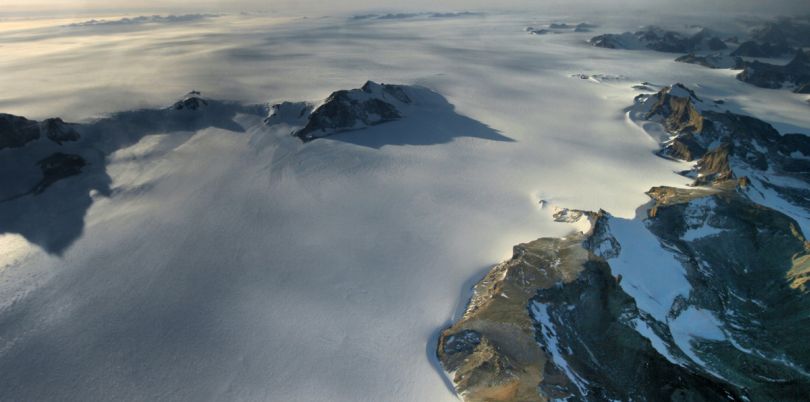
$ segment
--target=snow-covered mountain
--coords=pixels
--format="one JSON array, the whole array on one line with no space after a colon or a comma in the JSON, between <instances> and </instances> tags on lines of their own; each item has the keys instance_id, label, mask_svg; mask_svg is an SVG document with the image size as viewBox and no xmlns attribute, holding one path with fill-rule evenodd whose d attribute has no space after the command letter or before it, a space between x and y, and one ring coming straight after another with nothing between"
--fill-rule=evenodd
<instances>
[{"instance_id":1,"label":"snow-covered mountain","mask_svg":"<svg viewBox=\"0 0 810 402\"><path fill-rule=\"evenodd\" d=\"M437 352L465 400L527 400L538 392L541 398L587 400L801 400L810 388L808 373L810 358L804 347L810 300L805 286L810 277L807 242L803 234L810 230L807 169L799 154L810 146L810 138L800 134L781 134L761 120L724 110L720 105L703 99L682 84L662 88L657 94L638 96L628 116L639 125L654 121L672 136L662 143L661 155L697 163L682 174L695 180L691 188L655 187L648 191L651 201L639 208L634 219L616 218L605 212L556 210L558 221L584 221L585 229L563 238L543 238L516 246L512 259L497 266L477 285L463 318L442 333ZM786 308L774 315L773 305Z\"/></svg>"},{"instance_id":2,"label":"snow-covered mountain","mask_svg":"<svg viewBox=\"0 0 810 402\"><path fill-rule=\"evenodd\" d=\"M692 52L704 50L715 51L726 49L727 45L719 38L717 34L705 28L695 33L685 33L667 30L654 26L650 26L635 32L627 32L620 34L605 34L593 37L589 41L593 46L614 49L649 49L662 52L673 52L677 53Z\"/></svg>"}]
</instances>

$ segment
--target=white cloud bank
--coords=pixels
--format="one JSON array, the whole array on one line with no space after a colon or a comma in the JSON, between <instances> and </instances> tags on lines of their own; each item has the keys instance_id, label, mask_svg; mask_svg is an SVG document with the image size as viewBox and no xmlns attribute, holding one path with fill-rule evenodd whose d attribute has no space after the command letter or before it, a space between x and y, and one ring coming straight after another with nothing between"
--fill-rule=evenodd
<instances>
[{"instance_id":1,"label":"white cloud bank","mask_svg":"<svg viewBox=\"0 0 810 402\"><path fill-rule=\"evenodd\" d=\"M139 1L125 0L12 0L4 2L2 13L105 13L128 12L183 12L187 13L210 12L267 11L284 15L322 15L351 12L361 10L431 10L440 11L466 9L479 10L527 10L560 13L593 9L624 14L631 10L644 10L657 13L664 12L689 13L714 12L789 14L810 12L810 4L803 0L774 0L765 2L757 0L614 0L608 1L586 0L538 0L508 0L502 1L480 0L412 0L408 1L390 0L377 1L361 0L351 0L328 2L309 0L194 0L143 0Z\"/></svg>"}]
</instances>

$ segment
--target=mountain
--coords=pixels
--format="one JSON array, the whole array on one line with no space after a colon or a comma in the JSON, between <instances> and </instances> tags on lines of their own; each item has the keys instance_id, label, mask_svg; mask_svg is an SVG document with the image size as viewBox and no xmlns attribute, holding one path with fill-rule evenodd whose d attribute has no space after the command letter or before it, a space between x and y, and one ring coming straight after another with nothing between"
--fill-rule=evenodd
<instances>
[{"instance_id":1,"label":"mountain","mask_svg":"<svg viewBox=\"0 0 810 402\"><path fill-rule=\"evenodd\" d=\"M650 26L635 32L627 32L620 34L605 34L593 37L589 41L593 46L614 49L649 49L662 52L687 53L704 50L716 51L726 49L727 45L713 32L707 29L703 29L696 33L691 35L678 32L665 30L659 27Z\"/></svg>"},{"instance_id":2,"label":"mountain","mask_svg":"<svg viewBox=\"0 0 810 402\"><path fill-rule=\"evenodd\" d=\"M111 182L107 169L109 155L138 141L146 135L177 131L183 132L211 127L218 127L244 131L232 120L237 113L266 116L267 108L260 105L243 106L235 103L216 101L203 97L198 91L192 91L169 107L128 111L80 124L64 122L61 118L50 118L40 122L8 114L0 114L0 183L0 233L17 233L51 253L60 254L82 233L85 213L92 204L94 195L108 196L112 193Z\"/></svg>"},{"instance_id":3,"label":"mountain","mask_svg":"<svg viewBox=\"0 0 810 402\"><path fill-rule=\"evenodd\" d=\"M679 57L674 61L690 64L695 64L714 69L742 69L744 64L743 58L718 53L702 56L692 53Z\"/></svg>"},{"instance_id":4,"label":"mountain","mask_svg":"<svg viewBox=\"0 0 810 402\"><path fill-rule=\"evenodd\" d=\"M516 246L511 260L495 266L476 287L464 315L441 334L436 353L465 401L549 400L650 400L733 401L766 400L801 401L810 390L810 354L803 342L810 333L810 295L805 287L810 278L810 247L803 235L810 228L809 165L802 156L810 152L810 138L802 135L782 135L764 121L720 109L716 103L706 101L680 83L652 95L639 95L629 113L633 122L659 122L671 137L662 143L661 156L697 161L693 169L682 174L695 179L690 188L655 187L649 190L650 202L640 207L634 219L616 218L607 213L556 209L554 216L559 221L585 223L582 230L562 238L544 238Z\"/></svg>"},{"instance_id":5,"label":"mountain","mask_svg":"<svg viewBox=\"0 0 810 402\"><path fill-rule=\"evenodd\" d=\"M732 56L764 58L772 58L781 57L787 55L795 54L796 49L783 44L774 44L767 42L763 43L751 40L741 43L731 54Z\"/></svg>"},{"instance_id":6,"label":"mountain","mask_svg":"<svg viewBox=\"0 0 810 402\"><path fill-rule=\"evenodd\" d=\"M545 26L544 28L538 28L531 26L525 28L525 31L531 34L540 35L551 33L589 32L598 26L587 22L575 23L577 24L562 22L555 22Z\"/></svg>"},{"instance_id":7,"label":"mountain","mask_svg":"<svg viewBox=\"0 0 810 402\"><path fill-rule=\"evenodd\" d=\"M796 52L794 58L787 64L783 66L756 61L745 64L744 70L737 75L737 79L759 87L775 89L781 88L784 86L792 86L796 92L802 93L810 82L810 53L801 50Z\"/></svg>"},{"instance_id":8,"label":"mountain","mask_svg":"<svg viewBox=\"0 0 810 402\"><path fill-rule=\"evenodd\" d=\"M810 47L810 16L796 16L792 17L785 17L779 18L773 21L768 21L754 28L752 34L753 40L762 43L768 43L777 45L799 47Z\"/></svg>"},{"instance_id":9,"label":"mountain","mask_svg":"<svg viewBox=\"0 0 810 402\"><path fill-rule=\"evenodd\" d=\"M405 87L397 85L383 84L368 81L360 89L344 90L336 91L329 96L324 103L309 114L306 125L293 134L305 142L345 131L353 130L384 123L399 119L403 116L404 111L412 102Z\"/></svg>"},{"instance_id":10,"label":"mountain","mask_svg":"<svg viewBox=\"0 0 810 402\"><path fill-rule=\"evenodd\" d=\"M40 122L29 120L24 117L0 113L0 149L7 148L15 148L22 147L31 142L44 137L60 145L64 142L69 141L77 141L79 138L79 134L71 124L66 123L59 118L51 118Z\"/></svg>"}]
</instances>

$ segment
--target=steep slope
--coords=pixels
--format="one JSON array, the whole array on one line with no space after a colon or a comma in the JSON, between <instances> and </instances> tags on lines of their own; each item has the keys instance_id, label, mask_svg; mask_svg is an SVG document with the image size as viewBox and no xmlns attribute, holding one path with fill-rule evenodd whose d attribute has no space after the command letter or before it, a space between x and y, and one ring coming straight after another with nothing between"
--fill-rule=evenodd
<instances>
[{"instance_id":1,"label":"steep slope","mask_svg":"<svg viewBox=\"0 0 810 402\"><path fill-rule=\"evenodd\" d=\"M145 136L169 131L194 130L210 127L223 127L241 130L231 119L238 113L266 115L266 108L260 105L244 106L235 103L216 101L205 98L198 92L192 91L170 107L159 109L147 109L116 113L110 116L82 124L66 123L61 118L50 118L39 122L7 114L0 114L0 145L0 174L0 233L18 233L51 253L60 254L82 233L84 216L92 203L92 194L111 195L111 181L107 169L109 155L138 141ZM45 191L52 186L59 186L56 192Z\"/></svg>"},{"instance_id":2,"label":"steep slope","mask_svg":"<svg viewBox=\"0 0 810 402\"><path fill-rule=\"evenodd\" d=\"M803 234L809 204L794 193L810 188L805 171L796 168L796 153L810 146L807 136L781 135L763 121L725 111L680 84L638 98L629 115L634 121L658 121L672 136L661 145L663 156L697 161L694 169L683 173L696 180L693 188L656 187L647 192L652 201L638 210L635 220L615 218L606 213L575 213L574 218L591 220L591 228L559 239L542 239L516 247L513 259L494 268L477 286L464 316L441 334L437 353L460 394L468 401L570 399L588 401L627 400L772 400L801 401L810 389L810 355L803 345L809 329L810 295L806 292L808 247ZM791 187L775 185L790 180ZM762 199L765 192L774 198Z\"/></svg>"},{"instance_id":3,"label":"steep slope","mask_svg":"<svg viewBox=\"0 0 810 402\"><path fill-rule=\"evenodd\" d=\"M777 89L785 86L792 87L796 93L805 93L807 86L810 85L810 55L807 51L799 50L788 64L784 65L777 65L756 61L749 63L745 63L744 70L737 75L738 80L763 88Z\"/></svg>"},{"instance_id":4,"label":"steep slope","mask_svg":"<svg viewBox=\"0 0 810 402\"><path fill-rule=\"evenodd\" d=\"M402 117L408 105L412 103L411 98L407 95L406 88L398 85L380 84L368 81L359 89L335 91L322 104L309 114L306 125L293 134L305 142L340 132L359 129L396 120Z\"/></svg>"},{"instance_id":5,"label":"steep slope","mask_svg":"<svg viewBox=\"0 0 810 402\"><path fill-rule=\"evenodd\" d=\"M604 34L592 38L588 41L595 47L615 49L648 49L663 52L686 53L704 50L716 51L726 49L727 45L713 32L707 29L703 29L696 33L692 34L670 31L654 26L650 26L635 32L627 32L620 34Z\"/></svg>"}]
</instances>

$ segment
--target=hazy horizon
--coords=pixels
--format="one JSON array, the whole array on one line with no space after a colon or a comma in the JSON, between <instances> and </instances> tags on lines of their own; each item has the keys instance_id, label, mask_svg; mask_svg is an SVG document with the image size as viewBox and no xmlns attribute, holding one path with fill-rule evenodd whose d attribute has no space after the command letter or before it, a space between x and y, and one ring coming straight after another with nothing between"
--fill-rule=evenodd
<instances>
[{"instance_id":1,"label":"hazy horizon","mask_svg":"<svg viewBox=\"0 0 810 402\"><path fill-rule=\"evenodd\" d=\"M625 14L630 10L638 12L677 14L692 14L726 12L737 14L788 15L810 13L810 2L798 0L780 0L765 2L753 0L734 1L730 0L698 1L642 0L599 1L586 0L566 1L531 1L511 0L502 2L447 0L438 1L416 0L405 3L391 0L385 1L352 0L328 5L313 1L274 0L270 1L250 0L223 1L217 0L190 1L184 0L170 0L166 1L150 0L135 2L124 0L103 1L99 0L74 1L68 0L35 0L31 1L11 0L0 11L0 17L31 16L43 17L142 13L181 13L214 12L226 13L241 12L267 12L282 15L323 15L347 13L362 11L392 12L435 11L504 11L529 10L539 12L571 14L597 10L601 13L615 11L619 14Z\"/></svg>"}]
</instances>

